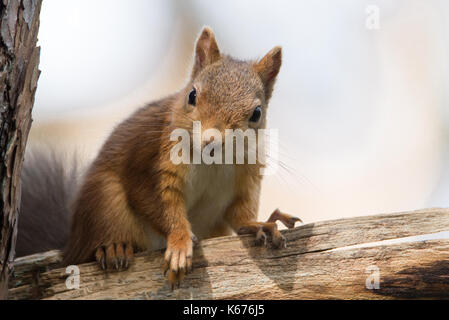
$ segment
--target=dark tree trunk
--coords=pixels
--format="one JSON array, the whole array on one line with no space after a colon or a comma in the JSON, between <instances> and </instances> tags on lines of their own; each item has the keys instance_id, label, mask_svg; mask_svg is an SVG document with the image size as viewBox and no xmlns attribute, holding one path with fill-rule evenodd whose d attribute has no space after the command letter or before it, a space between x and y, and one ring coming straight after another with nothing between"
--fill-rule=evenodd
<instances>
[{"instance_id":1,"label":"dark tree trunk","mask_svg":"<svg viewBox=\"0 0 449 320\"><path fill-rule=\"evenodd\" d=\"M40 50L36 45L39 26L39 16L41 5L41 0L0 0L0 138L0 299L6 299L8 291L8 280L12 271L15 252L15 247L20 199L20 176L26 143L32 120L31 115L38 78L40 73L38 69Z\"/></svg>"}]
</instances>

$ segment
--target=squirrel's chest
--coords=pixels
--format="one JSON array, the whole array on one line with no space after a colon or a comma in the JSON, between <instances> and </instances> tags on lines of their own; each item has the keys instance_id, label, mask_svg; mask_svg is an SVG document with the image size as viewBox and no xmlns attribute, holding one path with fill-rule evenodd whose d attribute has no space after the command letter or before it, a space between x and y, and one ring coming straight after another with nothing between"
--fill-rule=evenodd
<instances>
[{"instance_id":1,"label":"squirrel's chest","mask_svg":"<svg viewBox=\"0 0 449 320\"><path fill-rule=\"evenodd\" d=\"M192 165L187 176L184 195L187 212L192 228L193 233L199 238L204 238L219 221L223 219L224 213L235 197L235 169L233 165Z\"/></svg>"}]
</instances>

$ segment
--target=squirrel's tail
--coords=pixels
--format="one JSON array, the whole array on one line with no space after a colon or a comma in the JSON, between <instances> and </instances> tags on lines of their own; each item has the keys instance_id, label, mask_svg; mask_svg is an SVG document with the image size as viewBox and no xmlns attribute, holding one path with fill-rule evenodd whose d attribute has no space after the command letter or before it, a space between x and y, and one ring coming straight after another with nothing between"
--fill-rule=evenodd
<instances>
[{"instance_id":1,"label":"squirrel's tail","mask_svg":"<svg viewBox=\"0 0 449 320\"><path fill-rule=\"evenodd\" d=\"M77 171L76 160L67 166L63 158L56 155L54 151L47 148L40 148L27 151L22 171L21 182L22 186L21 203L18 221L18 230L16 246L16 256L19 257L55 249L63 250L69 237L71 214L71 203L77 188Z\"/></svg>"}]
</instances>

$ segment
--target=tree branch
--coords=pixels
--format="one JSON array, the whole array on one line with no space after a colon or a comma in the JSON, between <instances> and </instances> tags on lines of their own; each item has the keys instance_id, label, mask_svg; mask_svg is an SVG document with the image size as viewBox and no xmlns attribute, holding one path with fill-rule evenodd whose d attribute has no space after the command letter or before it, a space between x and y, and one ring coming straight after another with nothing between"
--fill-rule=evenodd
<instances>
[{"instance_id":1,"label":"tree branch","mask_svg":"<svg viewBox=\"0 0 449 320\"><path fill-rule=\"evenodd\" d=\"M449 240L420 241L416 239L398 243L391 241L379 243L375 242L440 232L449 230L449 209L430 209L414 212L354 218L313 223L282 232L288 238L288 248L279 250L257 246L252 236L236 236L208 239L194 249L194 272L186 276L181 288L171 292L162 272L162 251L138 255L128 271L104 273L95 263L80 265L80 289L69 290L65 283L67 276L66 269L54 269L61 257L57 250L16 260L16 275L11 284L9 296L13 299L230 299L379 299L404 298L449 298ZM375 284L378 269L379 289L367 289Z\"/></svg>"}]
</instances>

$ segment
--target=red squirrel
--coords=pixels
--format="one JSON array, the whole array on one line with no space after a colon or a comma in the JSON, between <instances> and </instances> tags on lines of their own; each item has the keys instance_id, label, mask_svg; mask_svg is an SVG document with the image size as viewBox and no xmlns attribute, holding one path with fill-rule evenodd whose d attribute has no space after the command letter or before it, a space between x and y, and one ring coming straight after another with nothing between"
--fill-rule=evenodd
<instances>
[{"instance_id":1,"label":"red squirrel","mask_svg":"<svg viewBox=\"0 0 449 320\"><path fill-rule=\"evenodd\" d=\"M134 252L166 248L163 268L172 287L180 282L186 273L192 270L193 241L213 237L229 235L234 231L239 234L254 234L262 242L270 239L274 247L283 247L286 241L277 228L277 219L291 229L299 219L276 210L267 222L257 221L262 176L259 169L263 166L259 161L254 164L174 164L170 157L170 151L176 142L169 138L174 129L182 128L191 133L193 121L201 121L202 131L213 127L225 135L225 129L265 129L267 108L282 61L282 47L275 47L259 61L241 61L221 53L211 29L205 26L196 42L194 64L190 79L184 88L170 96L145 106L118 125L106 141L85 175L74 200L70 231L63 255L65 265L82 263L96 260L103 269L126 269L132 260ZM202 140L202 147L208 142Z\"/></svg>"}]
</instances>

